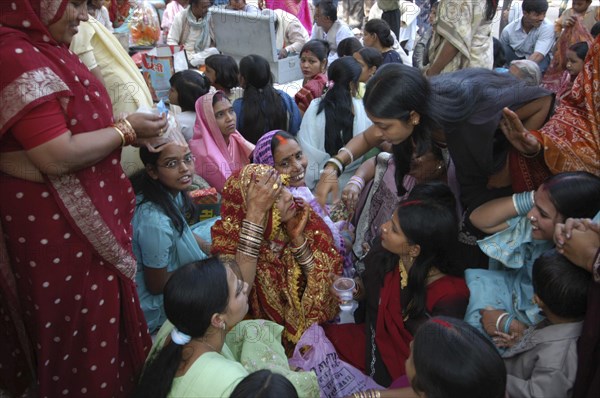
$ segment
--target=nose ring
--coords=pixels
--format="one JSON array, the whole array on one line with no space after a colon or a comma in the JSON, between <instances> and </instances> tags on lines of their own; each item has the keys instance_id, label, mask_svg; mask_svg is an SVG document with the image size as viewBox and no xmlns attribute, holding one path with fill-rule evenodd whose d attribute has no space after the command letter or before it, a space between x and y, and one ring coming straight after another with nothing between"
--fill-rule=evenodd
<instances>
[{"instance_id":1,"label":"nose ring","mask_svg":"<svg viewBox=\"0 0 600 398\"><path fill-rule=\"evenodd\" d=\"M536 221L536 218L534 216L530 216L529 220L532 222Z\"/></svg>"}]
</instances>

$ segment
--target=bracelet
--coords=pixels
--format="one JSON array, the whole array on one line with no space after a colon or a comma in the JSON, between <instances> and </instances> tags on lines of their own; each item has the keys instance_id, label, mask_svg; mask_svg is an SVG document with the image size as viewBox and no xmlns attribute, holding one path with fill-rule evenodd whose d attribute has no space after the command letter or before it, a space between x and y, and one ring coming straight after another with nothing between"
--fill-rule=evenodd
<instances>
[{"instance_id":1,"label":"bracelet","mask_svg":"<svg viewBox=\"0 0 600 398\"><path fill-rule=\"evenodd\" d=\"M527 214L531 209L535 205L534 196L535 191L528 191L526 192L518 193L512 195L513 205L519 216L523 216Z\"/></svg>"},{"instance_id":2,"label":"bracelet","mask_svg":"<svg viewBox=\"0 0 600 398\"><path fill-rule=\"evenodd\" d=\"M124 147L126 142L124 133L117 127L114 125L113 124L112 128L115 129L120 136L121 138L121 147Z\"/></svg>"},{"instance_id":3,"label":"bracelet","mask_svg":"<svg viewBox=\"0 0 600 398\"><path fill-rule=\"evenodd\" d=\"M510 326L515 317L514 315L509 315L506 319L503 330L505 334L509 334L510 332Z\"/></svg>"},{"instance_id":4,"label":"bracelet","mask_svg":"<svg viewBox=\"0 0 600 398\"><path fill-rule=\"evenodd\" d=\"M505 317L509 316L509 314L508 312L504 312L498 317L495 325L496 327L496 331L500 332L500 326L501 322Z\"/></svg>"},{"instance_id":5,"label":"bracelet","mask_svg":"<svg viewBox=\"0 0 600 398\"><path fill-rule=\"evenodd\" d=\"M292 246L290 247L292 252L294 253L298 253L306 247L307 243L307 239L305 238L303 243L300 246L296 247Z\"/></svg>"},{"instance_id":6,"label":"bracelet","mask_svg":"<svg viewBox=\"0 0 600 398\"><path fill-rule=\"evenodd\" d=\"M365 183L364 179L358 176L352 176L348 182L348 184L352 184L356 185L359 189L359 191L362 191L364 189Z\"/></svg>"},{"instance_id":7,"label":"bracelet","mask_svg":"<svg viewBox=\"0 0 600 398\"><path fill-rule=\"evenodd\" d=\"M348 154L350 158L350 160L349 164L354 162L354 157L352 153L348 148L344 147L343 147L338 150L338 154L340 154L340 152L344 152Z\"/></svg>"},{"instance_id":8,"label":"bracelet","mask_svg":"<svg viewBox=\"0 0 600 398\"><path fill-rule=\"evenodd\" d=\"M133 144L136 141L137 137L136 133L129 122L125 119L122 119L114 123L114 127L120 130L123 134L125 141L125 146Z\"/></svg>"},{"instance_id":9,"label":"bracelet","mask_svg":"<svg viewBox=\"0 0 600 398\"><path fill-rule=\"evenodd\" d=\"M329 163L333 164L337 169L337 173L338 177L342 174L344 170L344 166L343 165L339 159L335 157L332 157L328 159L325 164L326 165Z\"/></svg>"},{"instance_id":10,"label":"bracelet","mask_svg":"<svg viewBox=\"0 0 600 398\"><path fill-rule=\"evenodd\" d=\"M260 225L250 221L246 219L245 218L242 222L242 227L246 227L254 232L257 232L261 234L261 236L264 232L264 227Z\"/></svg>"},{"instance_id":11,"label":"bracelet","mask_svg":"<svg viewBox=\"0 0 600 398\"><path fill-rule=\"evenodd\" d=\"M532 154L528 154L521 152L521 155L526 158L536 158L540 153L542 149L542 145L540 143L540 146L538 150L534 153Z\"/></svg>"}]
</instances>

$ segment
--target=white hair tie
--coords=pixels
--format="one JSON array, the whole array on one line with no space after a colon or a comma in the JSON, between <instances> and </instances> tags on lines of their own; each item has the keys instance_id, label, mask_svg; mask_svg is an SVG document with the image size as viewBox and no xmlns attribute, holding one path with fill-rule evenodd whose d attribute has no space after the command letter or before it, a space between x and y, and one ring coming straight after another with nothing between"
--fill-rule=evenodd
<instances>
[{"instance_id":1,"label":"white hair tie","mask_svg":"<svg viewBox=\"0 0 600 398\"><path fill-rule=\"evenodd\" d=\"M181 332L180 332L175 326L171 332L171 338L174 343L178 345L184 345L188 343L191 339L192 338L188 335Z\"/></svg>"}]
</instances>

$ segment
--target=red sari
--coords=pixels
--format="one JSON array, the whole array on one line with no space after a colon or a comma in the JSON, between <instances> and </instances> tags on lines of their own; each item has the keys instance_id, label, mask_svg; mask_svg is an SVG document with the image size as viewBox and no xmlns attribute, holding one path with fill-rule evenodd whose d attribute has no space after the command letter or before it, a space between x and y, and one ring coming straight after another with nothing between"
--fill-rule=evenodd
<instances>
[{"instance_id":1,"label":"red sari","mask_svg":"<svg viewBox=\"0 0 600 398\"><path fill-rule=\"evenodd\" d=\"M0 339L0 386L18 395L27 387L36 388L38 396L128 396L151 345L146 326L138 301L134 280L136 265L131 249L131 221L135 200L130 184L120 166L120 150L116 150L93 166L74 173L55 176L44 175L44 183L37 183L0 173L0 213L3 238L0 242ZM53 120L62 117L73 135L108 127L113 121L109 95L101 84L66 46L54 40L47 28L64 14L68 0L32 0L0 3L0 57L3 67L0 91L3 106L0 110L0 151L5 152L32 148L55 137L37 136L38 145L30 145L35 131L24 133L15 127L27 116L50 104L60 104L61 113L52 115Z\"/></svg>"},{"instance_id":2,"label":"red sari","mask_svg":"<svg viewBox=\"0 0 600 398\"><path fill-rule=\"evenodd\" d=\"M249 295L250 315L253 319L269 319L284 326L283 343L289 351L298 341L306 329L313 324L328 321L336 315L338 309L337 298L330 292L331 274L341 275L343 259L336 248L329 228L317 214L311 211L304 233L315 260L313 268L307 276L292 254L289 242L283 226L277 223L278 217L271 215L265 231L257 262L256 275L253 288ZM233 174L226 182L222 197L221 220L217 221L211 231L213 241L212 253L216 255L234 256L237 250L241 225L246 213L245 196L252 177L259 177L273 170L271 166L252 164Z\"/></svg>"}]
</instances>

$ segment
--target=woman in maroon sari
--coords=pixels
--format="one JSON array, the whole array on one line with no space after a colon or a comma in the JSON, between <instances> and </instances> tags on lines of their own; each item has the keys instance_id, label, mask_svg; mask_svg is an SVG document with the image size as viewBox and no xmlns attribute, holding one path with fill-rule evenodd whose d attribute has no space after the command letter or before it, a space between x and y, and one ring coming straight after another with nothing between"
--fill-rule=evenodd
<instances>
[{"instance_id":1,"label":"woman in maroon sari","mask_svg":"<svg viewBox=\"0 0 600 398\"><path fill-rule=\"evenodd\" d=\"M0 332L0 388L18 396L25 390L40 397L73 396L126 396L133 386L133 381L143 365L150 341L133 282L136 266L131 250L131 219L136 199L119 163L120 147L141 138L157 137L166 125L165 119L155 115L133 114L114 122L107 91L68 48L80 22L87 20L87 2L83 0L31 0L0 3L0 57L2 61L0 125L0 221Z\"/></svg>"}]
</instances>

